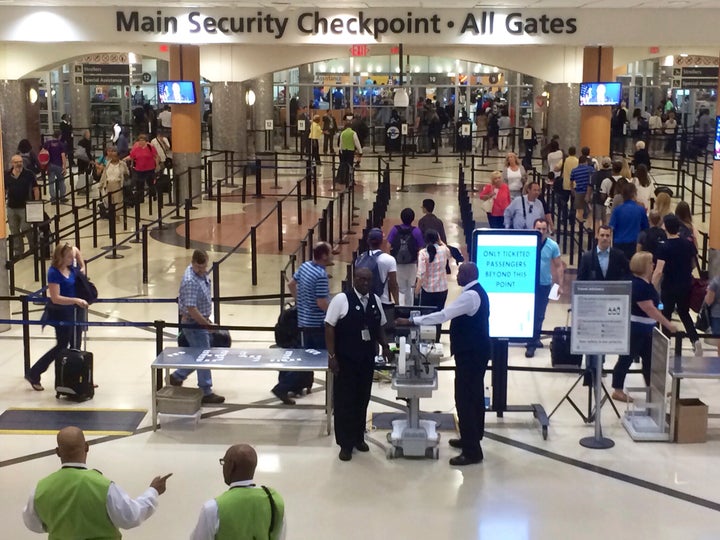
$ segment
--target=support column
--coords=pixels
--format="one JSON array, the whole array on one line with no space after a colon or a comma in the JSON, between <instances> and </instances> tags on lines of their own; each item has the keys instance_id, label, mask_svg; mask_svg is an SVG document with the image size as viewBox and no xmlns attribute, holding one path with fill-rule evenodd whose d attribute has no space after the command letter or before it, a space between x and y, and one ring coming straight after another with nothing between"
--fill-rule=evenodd
<instances>
[{"instance_id":1,"label":"support column","mask_svg":"<svg viewBox=\"0 0 720 540\"><path fill-rule=\"evenodd\" d=\"M0 269L0 295L5 296L9 296L9 278L8 271L5 270L7 261L7 233L5 224L6 220L5 191L4 182L0 182L0 187L0 215L0 248ZM3 148L3 155L6 151L4 150L5 132L5 119L11 116L6 109L7 103L2 94L0 101L2 108L0 112L0 119L3 123L0 127L0 148ZM7 320L11 318L10 300L0 301L0 318ZM10 329L10 324L4 324L0 326L0 333ZM0 154L0 170L5 171L4 163L9 163L9 161L3 161ZM2 81L9 83L16 83L19 81ZM5 85L0 85L4 90Z\"/></svg>"},{"instance_id":2,"label":"support column","mask_svg":"<svg viewBox=\"0 0 720 540\"><path fill-rule=\"evenodd\" d=\"M202 95L200 85L199 56L199 47L195 45L170 45L170 59L169 74L171 80L179 80L194 81L196 96L196 104L180 104L171 106L172 118L172 137L174 174L185 177L184 173L191 167L197 167L201 165L201 129ZM193 183L189 194L186 180L179 183L180 198L184 199L198 194L202 191L202 175L198 170L192 174Z\"/></svg>"},{"instance_id":3,"label":"support column","mask_svg":"<svg viewBox=\"0 0 720 540\"><path fill-rule=\"evenodd\" d=\"M245 161L247 158L247 115L246 92L242 82L221 82L213 84L212 88L213 96L213 140L215 148L222 150L235 150L235 159Z\"/></svg>"},{"instance_id":4,"label":"support column","mask_svg":"<svg viewBox=\"0 0 720 540\"><path fill-rule=\"evenodd\" d=\"M556 134L560 136L560 147L566 149L570 146L577 146L580 139L581 117L579 103L579 84L558 83L548 85L549 93L547 128L547 137L549 138Z\"/></svg>"},{"instance_id":5,"label":"support column","mask_svg":"<svg viewBox=\"0 0 720 540\"><path fill-rule=\"evenodd\" d=\"M0 80L0 116L2 120L3 152L3 163L10 163L10 157L16 150L18 142L25 138L29 139L35 149L39 146L40 140L39 117L39 106L37 100L34 104L30 103L29 91L31 87L37 91L38 86L36 78L27 80Z\"/></svg>"},{"instance_id":6,"label":"support column","mask_svg":"<svg viewBox=\"0 0 720 540\"><path fill-rule=\"evenodd\" d=\"M591 155L609 156L610 150L610 126L612 111L611 106L593 106L579 107L579 102L576 100L568 106L580 108L581 125L580 140L580 146L588 146L591 150ZM583 58L583 82L590 82L613 81L613 49L609 47L585 47Z\"/></svg>"},{"instance_id":7,"label":"support column","mask_svg":"<svg viewBox=\"0 0 720 540\"><path fill-rule=\"evenodd\" d=\"M265 120L274 120L273 97L273 73L267 73L257 77L253 81L252 88L255 94L254 115L254 130L255 152L270 151L274 151L273 147L265 149Z\"/></svg>"},{"instance_id":8,"label":"support column","mask_svg":"<svg viewBox=\"0 0 720 540\"><path fill-rule=\"evenodd\" d=\"M720 275L720 161L713 161L711 200L709 235L709 272L711 278ZM720 103L716 103L716 115L720 115ZM718 79L718 89L720 92L720 79ZM712 148L715 149L715 143Z\"/></svg>"}]
</instances>

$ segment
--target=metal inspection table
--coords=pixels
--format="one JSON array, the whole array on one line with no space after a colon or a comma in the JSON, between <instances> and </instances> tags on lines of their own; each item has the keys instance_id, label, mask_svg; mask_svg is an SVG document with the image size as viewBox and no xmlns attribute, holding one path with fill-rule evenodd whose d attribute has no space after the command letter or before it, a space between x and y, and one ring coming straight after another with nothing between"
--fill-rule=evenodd
<instances>
[{"instance_id":1,"label":"metal inspection table","mask_svg":"<svg viewBox=\"0 0 720 540\"><path fill-rule=\"evenodd\" d=\"M152 403L152 421L153 431L157 431L157 397L158 381L163 379L162 371L166 369L201 369L224 370L269 371L326 371L325 405L300 404L295 406L281 405L242 404L248 408L318 409L325 410L326 416L327 435L331 434L333 382L333 373L328 367L327 351L310 349L262 349L216 348L209 349L177 347L166 347L151 365Z\"/></svg>"},{"instance_id":2,"label":"metal inspection table","mask_svg":"<svg viewBox=\"0 0 720 540\"><path fill-rule=\"evenodd\" d=\"M668 371L672 379L670 413L670 441L675 441L675 427L677 411L676 408L680 393L680 381L685 378L702 379L720 379L720 357L715 356L695 357L688 356L684 357L677 356L671 359Z\"/></svg>"}]
</instances>

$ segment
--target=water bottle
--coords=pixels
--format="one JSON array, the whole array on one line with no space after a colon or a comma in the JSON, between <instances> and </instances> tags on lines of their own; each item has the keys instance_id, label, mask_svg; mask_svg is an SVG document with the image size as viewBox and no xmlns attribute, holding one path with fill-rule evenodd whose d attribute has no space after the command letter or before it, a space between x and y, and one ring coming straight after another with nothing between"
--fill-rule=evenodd
<instances>
[{"instance_id":1,"label":"water bottle","mask_svg":"<svg viewBox=\"0 0 720 540\"><path fill-rule=\"evenodd\" d=\"M485 389L484 397L484 401L485 409L488 410L490 409L491 398L490 397L490 388L486 386Z\"/></svg>"}]
</instances>

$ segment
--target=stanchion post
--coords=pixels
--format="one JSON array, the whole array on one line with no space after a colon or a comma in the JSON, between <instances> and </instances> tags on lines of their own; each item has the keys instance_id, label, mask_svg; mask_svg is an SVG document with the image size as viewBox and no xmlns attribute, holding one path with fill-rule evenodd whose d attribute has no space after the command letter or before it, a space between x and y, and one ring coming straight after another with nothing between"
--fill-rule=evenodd
<instances>
[{"instance_id":1,"label":"stanchion post","mask_svg":"<svg viewBox=\"0 0 720 540\"><path fill-rule=\"evenodd\" d=\"M317 165L313 163L312 168L312 173L313 195L313 204L317 206L318 196L318 188L317 169Z\"/></svg>"},{"instance_id":2,"label":"stanchion post","mask_svg":"<svg viewBox=\"0 0 720 540\"><path fill-rule=\"evenodd\" d=\"M79 250L80 248L81 239L80 235L79 216L79 211L78 207L72 206L73 220L73 224L75 244Z\"/></svg>"},{"instance_id":3,"label":"stanchion post","mask_svg":"<svg viewBox=\"0 0 720 540\"><path fill-rule=\"evenodd\" d=\"M155 329L156 345L156 356L159 356L162 352L164 348L164 335L165 321L161 320L155 320L153 324ZM163 384L163 377L158 377L156 387L158 390L162 388Z\"/></svg>"},{"instance_id":4,"label":"stanchion post","mask_svg":"<svg viewBox=\"0 0 720 540\"><path fill-rule=\"evenodd\" d=\"M302 225L302 180L298 180L296 186L297 221L298 225Z\"/></svg>"},{"instance_id":5,"label":"stanchion post","mask_svg":"<svg viewBox=\"0 0 720 540\"><path fill-rule=\"evenodd\" d=\"M146 285L149 281L149 275L148 252L148 230L147 225L143 225L142 228L142 283Z\"/></svg>"},{"instance_id":6,"label":"stanchion post","mask_svg":"<svg viewBox=\"0 0 720 540\"><path fill-rule=\"evenodd\" d=\"M222 199L221 188L222 188L220 180L216 181L216 223L221 225L222 219Z\"/></svg>"},{"instance_id":7,"label":"stanchion post","mask_svg":"<svg viewBox=\"0 0 720 540\"><path fill-rule=\"evenodd\" d=\"M68 167L68 171L70 188L71 204L73 208L76 206L75 193L75 187L74 174L71 167Z\"/></svg>"},{"instance_id":8,"label":"stanchion post","mask_svg":"<svg viewBox=\"0 0 720 540\"><path fill-rule=\"evenodd\" d=\"M327 240L331 246L334 244L334 200L330 200L328 204L327 211L327 219L326 223L327 229Z\"/></svg>"},{"instance_id":9,"label":"stanchion post","mask_svg":"<svg viewBox=\"0 0 720 540\"><path fill-rule=\"evenodd\" d=\"M33 223L32 228L34 251L33 257L34 259L33 263L34 271L34 280L35 282L39 281L39 272L40 260L42 257L42 253L40 243L40 237L37 223ZM97 247L96 243L93 247Z\"/></svg>"},{"instance_id":10,"label":"stanchion post","mask_svg":"<svg viewBox=\"0 0 720 540\"><path fill-rule=\"evenodd\" d=\"M112 250L111 254L105 256L106 259L120 259L124 256L117 253L116 234L115 206L112 202L109 208L109 232Z\"/></svg>"},{"instance_id":11,"label":"stanchion post","mask_svg":"<svg viewBox=\"0 0 720 540\"><path fill-rule=\"evenodd\" d=\"M140 213L141 209L140 202L137 198L133 201L134 203L134 230L135 228L134 238L129 242L134 243L141 243L140 232L141 227L140 220ZM111 214L109 220L114 223L114 216L115 215ZM110 201L109 208L115 206Z\"/></svg>"},{"instance_id":12,"label":"stanchion post","mask_svg":"<svg viewBox=\"0 0 720 540\"><path fill-rule=\"evenodd\" d=\"M22 324L23 357L24 374L30 370L31 364L30 337L30 330L28 324ZM28 321L30 316L29 311L29 300L27 295L23 295L20 297L22 318L23 321Z\"/></svg>"},{"instance_id":13,"label":"stanchion post","mask_svg":"<svg viewBox=\"0 0 720 540\"><path fill-rule=\"evenodd\" d=\"M252 197L258 199L263 198L262 189L262 162L260 158L256 156L255 165L256 166L255 173L255 195Z\"/></svg>"},{"instance_id":14,"label":"stanchion post","mask_svg":"<svg viewBox=\"0 0 720 540\"><path fill-rule=\"evenodd\" d=\"M221 303L220 300L220 266L217 262L213 263L211 271L212 275L213 297L213 314L215 319L215 323L220 324Z\"/></svg>"},{"instance_id":15,"label":"stanchion post","mask_svg":"<svg viewBox=\"0 0 720 540\"><path fill-rule=\"evenodd\" d=\"M213 195L212 186L214 177L213 162L211 159L207 159L206 164L207 162L206 173L206 185L207 195L208 199L211 199Z\"/></svg>"},{"instance_id":16,"label":"stanchion post","mask_svg":"<svg viewBox=\"0 0 720 540\"><path fill-rule=\"evenodd\" d=\"M250 239L251 237L251 269L252 285L255 286L258 284L257 265L257 227L252 225Z\"/></svg>"},{"instance_id":17,"label":"stanchion post","mask_svg":"<svg viewBox=\"0 0 720 540\"><path fill-rule=\"evenodd\" d=\"M306 172L305 176L306 184L306 191L305 198L308 199L312 197L312 170L311 161L309 158L306 162Z\"/></svg>"},{"instance_id":18,"label":"stanchion post","mask_svg":"<svg viewBox=\"0 0 720 540\"><path fill-rule=\"evenodd\" d=\"M247 184L248 166L246 163L243 167L242 183L241 196L241 202L244 203L246 202Z\"/></svg>"},{"instance_id":19,"label":"stanchion post","mask_svg":"<svg viewBox=\"0 0 720 540\"><path fill-rule=\"evenodd\" d=\"M97 236L98 234L98 228L97 226L98 218L97 199L92 199L92 212L93 216L92 225L93 248L97 248L98 244ZM35 231L37 226L34 225Z\"/></svg>"},{"instance_id":20,"label":"stanchion post","mask_svg":"<svg viewBox=\"0 0 720 540\"><path fill-rule=\"evenodd\" d=\"M314 243L313 239L314 235L314 229L310 228L309 230L308 228L308 232L307 239L308 237L307 244L308 254L306 258L304 255L304 260L312 260L313 258L313 251Z\"/></svg>"},{"instance_id":21,"label":"stanchion post","mask_svg":"<svg viewBox=\"0 0 720 540\"><path fill-rule=\"evenodd\" d=\"M192 201L193 196L192 195L193 190L192 189L192 185L193 167L188 167L187 174L188 172L187 189L187 197L186 201L189 200L190 202L190 210L194 210L198 208L193 206Z\"/></svg>"},{"instance_id":22,"label":"stanchion post","mask_svg":"<svg viewBox=\"0 0 720 540\"><path fill-rule=\"evenodd\" d=\"M277 246L279 251L283 251L283 233L282 229L283 223L282 200L277 201L277 242L278 242Z\"/></svg>"},{"instance_id":23,"label":"stanchion post","mask_svg":"<svg viewBox=\"0 0 720 540\"><path fill-rule=\"evenodd\" d=\"M185 227L185 249L190 249L190 211L192 206L192 202L190 198L185 198L185 219L184 223Z\"/></svg>"},{"instance_id":24,"label":"stanchion post","mask_svg":"<svg viewBox=\"0 0 720 540\"><path fill-rule=\"evenodd\" d=\"M279 176L279 165L278 154L275 150L274 155L274 189L280 189L279 184L278 186Z\"/></svg>"}]
</instances>

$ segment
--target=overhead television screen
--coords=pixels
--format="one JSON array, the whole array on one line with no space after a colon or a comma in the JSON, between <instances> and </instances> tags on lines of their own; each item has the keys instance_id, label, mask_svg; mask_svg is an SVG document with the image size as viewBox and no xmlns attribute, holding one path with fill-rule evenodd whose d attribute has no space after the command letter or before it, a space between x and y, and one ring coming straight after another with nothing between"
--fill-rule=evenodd
<instances>
[{"instance_id":1,"label":"overhead television screen","mask_svg":"<svg viewBox=\"0 0 720 540\"><path fill-rule=\"evenodd\" d=\"M607 106L620 105L622 98L622 85L618 82L585 82L580 84L580 106Z\"/></svg>"},{"instance_id":2,"label":"overhead television screen","mask_svg":"<svg viewBox=\"0 0 720 540\"><path fill-rule=\"evenodd\" d=\"M160 104L196 104L196 98L195 87L193 81L182 81L176 80L174 81L160 81L157 83L158 91L158 99Z\"/></svg>"},{"instance_id":3,"label":"overhead television screen","mask_svg":"<svg viewBox=\"0 0 720 540\"><path fill-rule=\"evenodd\" d=\"M533 337L534 330L535 294L539 276L540 233L533 230L516 230L478 229L473 232L472 259L478 266L480 283L488 294L490 306L490 337L525 340Z\"/></svg>"},{"instance_id":4,"label":"overhead television screen","mask_svg":"<svg viewBox=\"0 0 720 540\"><path fill-rule=\"evenodd\" d=\"M715 140L714 147L714 160L720 161L720 116L716 116L716 121Z\"/></svg>"}]
</instances>

